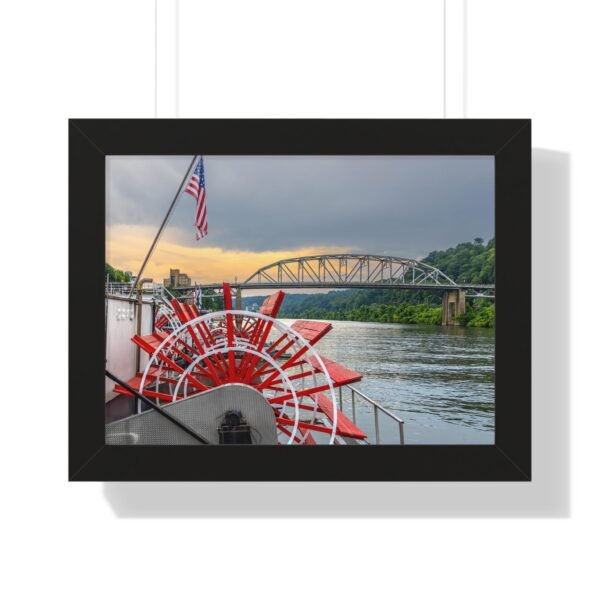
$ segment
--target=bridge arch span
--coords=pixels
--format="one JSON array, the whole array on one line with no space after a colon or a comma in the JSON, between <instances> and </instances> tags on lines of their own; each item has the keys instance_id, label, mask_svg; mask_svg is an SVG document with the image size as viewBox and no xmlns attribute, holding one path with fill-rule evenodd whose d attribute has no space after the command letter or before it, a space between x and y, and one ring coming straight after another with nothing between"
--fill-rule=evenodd
<instances>
[{"instance_id":1,"label":"bridge arch span","mask_svg":"<svg viewBox=\"0 0 600 600\"><path fill-rule=\"evenodd\" d=\"M262 287L270 286L293 287L353 287L386 286L414 288L435 288L446 289L458 287L456 283L437 268L415 260L384 255L358 254L325 254L327 255L306 256L286 259L275 262L258 269L243 282L244 287L255 285Z\"/></svg>"}]
</instances>

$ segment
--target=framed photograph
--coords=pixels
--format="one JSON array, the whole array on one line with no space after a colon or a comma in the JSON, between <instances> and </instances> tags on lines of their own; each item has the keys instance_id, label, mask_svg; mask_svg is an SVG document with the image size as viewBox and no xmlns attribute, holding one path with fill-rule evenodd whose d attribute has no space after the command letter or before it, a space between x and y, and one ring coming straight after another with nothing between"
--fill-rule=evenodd
<instances>
[{"instance_id":1,"label":"framed photograph","mask_svg":"<svg viewBox=\"0 0 600 600\"><path fill-rule=\"evenodd\" d=\"M73 481L184 481L530 481L531 473L531 121L525 120L116 120L74 119L69 122L69 324L69 478Z\"/></svg>"}]
</instances>

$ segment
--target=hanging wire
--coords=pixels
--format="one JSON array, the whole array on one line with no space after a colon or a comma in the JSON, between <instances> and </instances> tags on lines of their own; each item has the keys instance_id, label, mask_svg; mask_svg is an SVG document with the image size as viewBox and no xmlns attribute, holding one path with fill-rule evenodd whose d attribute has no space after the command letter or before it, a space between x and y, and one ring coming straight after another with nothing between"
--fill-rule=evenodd
<instances>
[{"instance_id":1,"label":"hanging wire","mask_svg":"<svg viewBox=\"0 0 600 600\"><path fill-rule=\"evenodd\" d=\"M447 11L446 0L443 0L443 119L447 118Z\"/></svg>"},{"instance_id":2,"label":"hanging wire","mask_svg":"<svg viewBox=\"0 0 600 600\"><path fill-rule=\"evenodd\" d=\"M179 119L179 93L180 83L179 60L180 52L179 29L179 0L175 0L175 71L175 117Z\"/></svg>"},{"instance_id":3,"label":"hanging wire","mask_svg":"<svg viewBox=\"0 0 600 600\"><path fill-rule=\"evenodd\" d=\"M157 46L158 42L158 0L154 0L154 85L154 118L158 118L158 50Z\"/></svg>"}]
</instances>

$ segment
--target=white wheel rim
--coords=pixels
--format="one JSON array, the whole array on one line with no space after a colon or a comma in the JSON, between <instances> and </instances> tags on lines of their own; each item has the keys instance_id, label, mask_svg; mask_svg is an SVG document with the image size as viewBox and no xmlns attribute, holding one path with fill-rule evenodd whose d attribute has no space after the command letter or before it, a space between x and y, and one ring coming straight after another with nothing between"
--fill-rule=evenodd
<instances>
[{"instance_id":1,"label":"white wheel rim","mask_svg":"<svg viewBox=\"0 0 600 600\"><path fill-rule=\"evenodd\" d=\"M201 324L207 324L215 320L222 319L229 315L246 317L258 321L270 322L275 329L302 348L306 348L306 352L316 360L318 367L325 379L330 394L333 414L329 419L332 424L332 431L328 442L331 446L335 441L337 428L338 414L333 382L320 356L304 338L289 326L270 316L243 310L225 310L202 315L182 324L171 332L156 348L144 370L140 384L139 391L143 393L150 368L156 363L159 367L156 383L158 388L160 383L161 365L164 361L159 357L174 346L178 341L182 341L181 334L191 337L189 329ZM264 349L260 353L246 340L238 339L238 344L231 347L227 346L227 351L242 352L258 355L270 364L273 359ZM197 349L200 355L189 365L197 364L204 358L224 351L226 340L210 347L206 353L202 353ZM298 430L299 416L298 402L295 391L288 376L284 374L286 385L290 385L296 409L294 432ZM176 390L178 390L182 380L188 373L189 366L180 375ZM302 436L301 441L305 440L310 432L308 429ZM316 370L311 366L313 377L316 381ZM316 414L316 401L313 413L313 420ZM294 440L294 436L290 436L290 443ZM176 399L177 392L173 395ZM280 368L274 367L280 372Z\"/></svg>"}]
</instances>

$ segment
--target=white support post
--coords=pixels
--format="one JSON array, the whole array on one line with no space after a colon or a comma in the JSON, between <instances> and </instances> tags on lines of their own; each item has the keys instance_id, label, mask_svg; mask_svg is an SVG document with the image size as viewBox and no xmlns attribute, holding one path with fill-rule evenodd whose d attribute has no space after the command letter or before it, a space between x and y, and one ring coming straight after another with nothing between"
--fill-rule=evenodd
<instances>
[{"instance_id":1,"label":"white support post","mask_svg":"<svg viewBox=\"0 0 600 600\"><path fill-rule=\"evenodd\" d=\"M179 15L179 0L155 0L155 118L177 118L179 114L179 45L178 41L179 33L178 19Z\"/></svg>"},{"instance_id":2,"label":"white support post","mask_svg":"<svg viewBox=\"0 0 600 600\"><path fill-rule=\"evenodd\" d=\"M444 118L466 118L467 114L466 96L467 74L467 0L444 0Z\"/></svg>"}]
</instances>

